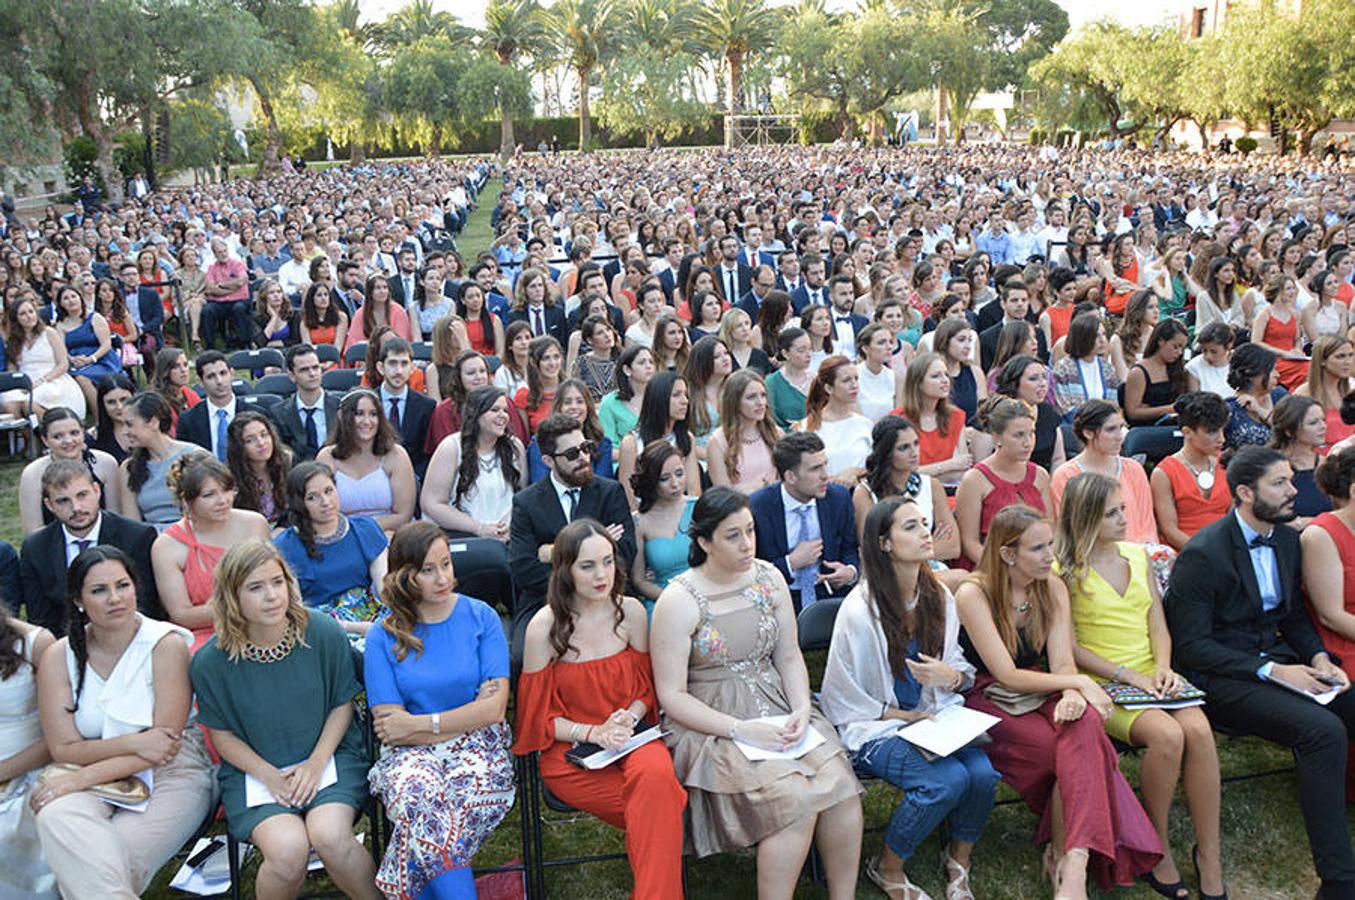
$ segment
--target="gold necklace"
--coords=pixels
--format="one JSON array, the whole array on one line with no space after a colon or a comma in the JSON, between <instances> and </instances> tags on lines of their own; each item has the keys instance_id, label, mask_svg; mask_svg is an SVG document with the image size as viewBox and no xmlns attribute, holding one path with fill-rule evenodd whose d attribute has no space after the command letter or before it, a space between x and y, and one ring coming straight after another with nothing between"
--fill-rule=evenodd
<instances>
[{"instance_id":1,"label":"gold necklace","mask_svg":"<svg viewBox=\"0 0 1355 900\"><path fill-rule=\"evenodd\" d=\"M289 625L287 631L281 639L272 645L264 647L247 641L241 650L241 656L250 661L262 664L270 664L284 659L295 647L297 643L297 631L294 625Z\"/></svg>"}]
</instances>

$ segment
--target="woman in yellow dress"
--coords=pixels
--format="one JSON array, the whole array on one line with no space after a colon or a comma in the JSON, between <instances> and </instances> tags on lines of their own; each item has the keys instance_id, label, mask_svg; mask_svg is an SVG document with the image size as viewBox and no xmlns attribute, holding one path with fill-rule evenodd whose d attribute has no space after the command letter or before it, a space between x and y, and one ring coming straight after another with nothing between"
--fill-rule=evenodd
<instances>
[{"instance_id":1,"label":"woman in yellow dress","mask_svg":"<svg viewBox=\"0 0 1355 900\"><path fill-rule=\"evenodd\" d=\"M1080 670L1102 682L1121 682L1170 702L1188 685L1171 667L1171 643L1157 583L1143 546L1124 541L1128 519L1118 483L1105 475L1088 472L1072 478L1066 486L1055 540L1056 570L1068 588L1075 634L1075 657ZM1139 778L1143 804L1162 842L1163 860L1145 879L1158 894L1174 899L1190 896L1167 842L1169 810L1184 768L1185 798L1198 842L1192 851L1203 898L1226 896L1222 878L1220 834L1220 782L1218 758L1210 725L1200 705L1179 709L1127 708L1117 704L1105 727L1112 737L1145 750Z\"/></svg>"}]
</instances>

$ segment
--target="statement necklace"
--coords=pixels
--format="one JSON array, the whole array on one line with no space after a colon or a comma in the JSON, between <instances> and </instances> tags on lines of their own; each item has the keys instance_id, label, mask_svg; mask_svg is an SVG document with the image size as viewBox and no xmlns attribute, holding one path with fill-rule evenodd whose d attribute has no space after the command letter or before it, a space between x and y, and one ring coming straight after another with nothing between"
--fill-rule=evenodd
<instances>
[{"instance_id":1,"label":"statement necklace","mask_svg":"<svg viewBox=\"0 0 1355 900\"><path fill-rule=\"evenodd\" d=\"M1191 464L1184 451L1181 451L1180 456L1182 461L1194 476L1195 481L1202 492L1207 493L1214 487L1215 479L1212 462L1212 457L1206 457L1207 468L1201 470Z\"/></svg>"},{"instance_id":2,"label":"statement necklace","mask_svg":"<svg viewBox=\"0 0 1355 900\"><path fill-rule=\"evenodd\" d=\"M289 625L285 634L278 642L266 647L262 647L251 642L247 642L241 649L241 656L245 659L262 664L268 664L280 661L290 654L297 644L297 632L294 625Z\"/></svg>"},{"instance_id":3,"label":"statement necklace","mask_svg":"<svg viewBox=\"0 0 1355 900\"><path fill-rule=\"evenodd\" d=\"M1012 605L1011 608L1014 614L1018 615L1022 615L1030 611L1033 605L1033 600L1027 599L1024 603L1017 605Z\"/></svg>"}]
</instances>

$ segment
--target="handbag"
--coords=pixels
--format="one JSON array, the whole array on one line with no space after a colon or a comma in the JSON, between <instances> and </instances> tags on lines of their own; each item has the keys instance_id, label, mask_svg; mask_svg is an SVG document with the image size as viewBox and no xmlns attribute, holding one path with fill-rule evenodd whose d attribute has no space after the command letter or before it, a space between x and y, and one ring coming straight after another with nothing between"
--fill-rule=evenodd
<instances>
[{"instance_id":1,"label":"handbag","mask_svg":"<svg viewBox=\"0 0 1355 900\"><path fill-rule=\"evenodd\" d=\"M1039 709L1048 700L1049 694L1044 692L1022 692L1009 689L997 682L992 682L983 689L984 696L1002 711L1013 716L1020 716Z\"/></svg>"},{"instance_id":2,"label":"handbag","mask_svg":"<svg viewBox=\"0 0 1355 900\"><path fill-rule=\"evenodd\" d=\"M100 799L128 805L137 805L148 800L150 796L150 788L137 776L129 776L120 780L98 785L88 788L87 792ZM52 763L43 769L39 777L42 780L79 771L83 767L70 763Z\"/></svg>"}]
</instances>

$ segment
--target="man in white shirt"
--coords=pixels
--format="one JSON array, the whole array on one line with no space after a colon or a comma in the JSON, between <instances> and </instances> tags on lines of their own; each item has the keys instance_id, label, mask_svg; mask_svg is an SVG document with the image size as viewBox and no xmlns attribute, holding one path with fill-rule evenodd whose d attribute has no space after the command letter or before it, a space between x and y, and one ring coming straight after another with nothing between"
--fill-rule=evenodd
<instances>
[{"instance_id":1,"label":"man in white shirt","mask_svg":"<svg viewBox=\"0 0 1355 900\"><path fill-rule=\"evenodd\" d=\"M304 258L304 242L299 238L294 238L289 245L291 256L289 260L281 265L277 273L278 280L284 291L290 297L299 297L310 284L309 271L309 261Z\"/></svg>"},{"instance_id":2,"label":"man in white shirt","mask_svg":"<svg viewBox=\"0 0 1355 900\"><path fill-rule=\"evenodd\" d=\"M1025 265L1031 256L1039 254L1043 256L1038 234L1033 227L1035 215L1034 207L1026 206L1018 214L1016 220L1016 228L1012 235L1012 248L1013 262L1018 265Z\"/></svg>"}]
</instances>

